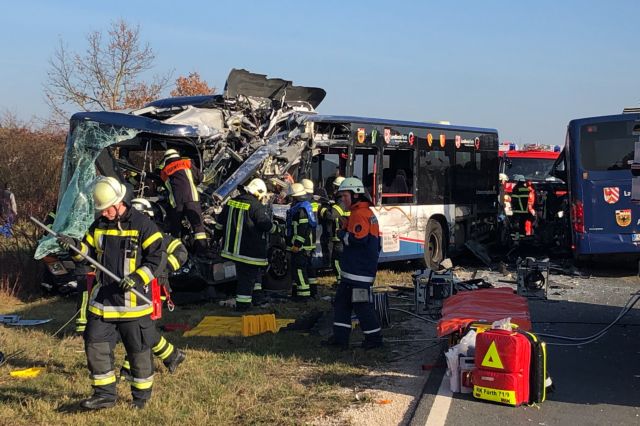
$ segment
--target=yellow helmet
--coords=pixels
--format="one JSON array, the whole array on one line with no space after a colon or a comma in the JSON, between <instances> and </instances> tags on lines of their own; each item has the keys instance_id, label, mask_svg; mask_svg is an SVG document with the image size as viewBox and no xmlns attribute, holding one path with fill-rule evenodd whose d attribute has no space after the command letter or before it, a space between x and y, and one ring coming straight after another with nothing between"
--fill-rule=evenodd
<instances>
[{"instance_id":1,"label":"yellow helmet","mask_svg":"<svg viewBox=\"0 0 640 426\"><path fill-rule=\"evenodd\" d=\"M100 211L104 210L119 203L124 199L126 192L126 187L113 177L106 177L99 177L94 187L93 194L95 208Z\"/></svg>"},{"instance_id":2,"label":"yellow helmet","mask_svg":"<svg viewBox=\"0 0 640 426\"><path fill-rule=\"evenodd\" d=\"M314 182L309 179L302 179L301 182L307 194L313 194L314 192Z\"/></svg>"},{"instance_id":3,"label":"yellow helmet","mask_svg":"<svg viewBox=\"0 0 640 426\"><path fill-rule=\"evenodd\" d=\"M339 176L334 179L333 184L335 187L339 187L345 179L345 177L341 176Z\"/></svg>"},{"instance_id":4,"label":"yellow helmet","mask_svg":"<svg viewBox=\"0 0 640 426\"><path fill-rule=\"evenodd\" d=\"M288 188L287 195L293 197L299 197L304 196L307 194L303 185L304 184L298 183L292 183Z\"/></svg>"},{"instance_id":5,"label":"yellow helmet","mask_svg":"<svg viewBox=\"0 0 640 426\"><path fill-rule=\"evenodd\" d=\"M251 180L249 184L245 186L245 190L249 193L255 196L261 201L267 194L267 188L265 183L261 178L256 178Z\"/></svg>"}]
</instances>

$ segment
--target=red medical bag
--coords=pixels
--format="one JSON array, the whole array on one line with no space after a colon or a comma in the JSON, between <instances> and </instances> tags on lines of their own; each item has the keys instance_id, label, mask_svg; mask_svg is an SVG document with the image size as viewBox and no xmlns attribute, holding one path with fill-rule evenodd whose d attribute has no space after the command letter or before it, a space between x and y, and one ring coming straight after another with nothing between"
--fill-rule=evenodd
<instances>
[{"instance_id":1,"label":"red medical bag","mask_svg":"<svg viewBox=\"0 0 640 426\"><path fill-rule=\"evenodd\" d=\"M497 330L492 329L477 335L476 339L475 368L472 374L473 388L473 395L477 398L514 406L529 402L530 390L531 342L525 335L517 331Z\"/></svg>"}]
</instances>

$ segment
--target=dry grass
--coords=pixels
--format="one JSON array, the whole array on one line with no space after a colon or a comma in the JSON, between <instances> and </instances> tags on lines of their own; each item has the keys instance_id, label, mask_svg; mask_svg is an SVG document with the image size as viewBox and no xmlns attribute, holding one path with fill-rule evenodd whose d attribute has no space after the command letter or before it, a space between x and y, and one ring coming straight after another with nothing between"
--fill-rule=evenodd
<instances>
[{"instance_id":1,"label":"dry grass","mask_svg":"<svg viewBox=\"0 0 640 426\"><path fill-rule=\"evenodd\" d=\"M66 299L44 299L29 303L4 295L0 297L0 313L16 313L28 318L55 318L49 325L31 328L15 328L0 325L0 349L8 354L21 350L25 351L0 368L0 424L23 425L46 424L137 424L144 415L144 423L159 424L304 424L319 418L334 418L340 411L353 404L371 403L367 398L355 399L354 388L371 368L381 368L389 359L387 354L366 352L359 349L337 352L320 347L318 336L295 333L279 333L248 338L232 337L182 337L180 332L163 333L172 342L187 351L187 360L173 376L158 362L153 397L143 414L132 411L127 404L130 399L129 389L123 382L117 386L121 400L115 408L92 414L79 410L77 402L91 393L81 337L70 334L53 338L52 334L74 313L75 303ZM163 319L169 322L185 322L194 325L205 315L230 314L227 309L209 303L205 305L180 307ZM329 301L316 301L309 305L277 304L273 309L278 317L297 317L312 309L330 310ZM35 379L16 379L9 376L9 370L37 366L44 367L43 373ZM117 348L116 364L120 364L124 354L121 345Z\"/></svg>"}]
</instances>

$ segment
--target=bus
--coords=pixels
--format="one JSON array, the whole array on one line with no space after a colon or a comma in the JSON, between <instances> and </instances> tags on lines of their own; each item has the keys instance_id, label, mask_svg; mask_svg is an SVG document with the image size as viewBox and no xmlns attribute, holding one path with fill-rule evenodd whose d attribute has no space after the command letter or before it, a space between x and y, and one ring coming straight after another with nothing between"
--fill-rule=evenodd
<instances>
[{"instance_id":1,"label":"bus","mask_svg":"<svg viewBox=\"0 0 640 426\"><path fill-rule=\"evenodd\" d=\"M632 175L631 168L634 158L634 144L638 137L634 136L640 124L640 113L624 113L622 114L576 119L569 122L564 149L554 165L551 174L565 181L567 185L571 232L569 244L574 257L583 260L595 255L614 254L640 254L640 206L632 204Z\"/></svg>"},{"instance_id":2,"label":"bus","mask_svg":"<svg viewBox=\"0 0 640 426\"><path fill-rule=\"evenodd\" d=\"M316 115L307 117L307 128L313 135L313 155L308 163L301 162L297 177L311 177L318 188L330 197L333 190L331 183L336 176L355 176L362 179L374 201L372 209L378 220L382 236L380 262L423 259L429 268L438 269L443 259L459 250L471 239L478 241L487 240L495 229L498 206L498 134L495 129L452 125L343 116Z\"/></svg>"}]
</instances>

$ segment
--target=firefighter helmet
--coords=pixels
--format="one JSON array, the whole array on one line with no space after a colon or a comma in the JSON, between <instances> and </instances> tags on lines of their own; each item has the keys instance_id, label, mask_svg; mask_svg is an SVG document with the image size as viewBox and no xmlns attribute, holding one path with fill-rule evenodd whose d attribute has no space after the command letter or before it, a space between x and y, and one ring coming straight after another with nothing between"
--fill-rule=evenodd
<instances>
[{"instance_id":1,"label":"firefighter helmet","mask_svg":"<svg viewBox=\"0 0 640 426\"><path fill-rule=\"evenodd\" d=\"M339 192L346 191L350 191L356 194L365 194L365 189L363 184L361 180L354 177L344 178L338 189Z\"/></svg>"},{"instance_id":2,"label":"firefighter helmet","mask_svg":"<svg viewBox=\"0 0 640 426\"><path fill-rule=\"evenodd\" d=\"M301 182L307 194L313 194L314 192L314 182L309 179L302 179Z\"/></svg>"},{"instance_id":3,"label":"firefighter helmet","mask_svg":"<svg viewBox=\"0 0 640 426\"><path fill-rule=\"evenodd\" d=\"M341 176L339 176L334 179L333 184L336 187L340 187L340 186L345 179L345 177Z\"/></svg>"},{"instance_id":4,"label":"firefighter helmet","mask_svg":"<svg viewBox=\"0 0 640 426\"><path fill-rule=\"evenodd\" d=\"M306 195L307 194L303 184L299 183L292 183L288 188L287 195L293 197L301 197Z\"/></svg>"},{"instance_id":5,"label":"firefighter helmet","mask_svg":"<svg viewBox=\"0 0 640 426\"><path fill-rule=\"evenodd\" d=\"M126 187L113 177L99 177L94 187L93 194L95 208L100 211L104 210L121 202L124 198L126 194Z\"/></svg>"},{"instance_id":6,"label":"firefighter helmet","mask_svg":"<svg viewBox=\"0 0 640 426\"><path fill-rule=\"evenodd\" d=\"M141 212L152 218L154 217L154 212L151 204L149 200L142 198L136 198L131 201L131 203L132 207Z\"/></svg>"},{"instance_id":7,"label":"firefighter helmet","mask_svg":"<svg viewBox=\"0 0 640 426\"><path fill-rule=\"evenodd\" d=\"M251 180L247 186L245 186L245 190L249 193L253 195L260 200L264 199L267 194L267 188L265 183L262 179L258 178L253 178L255 179Z\"/></svg>"}]
</instances>

